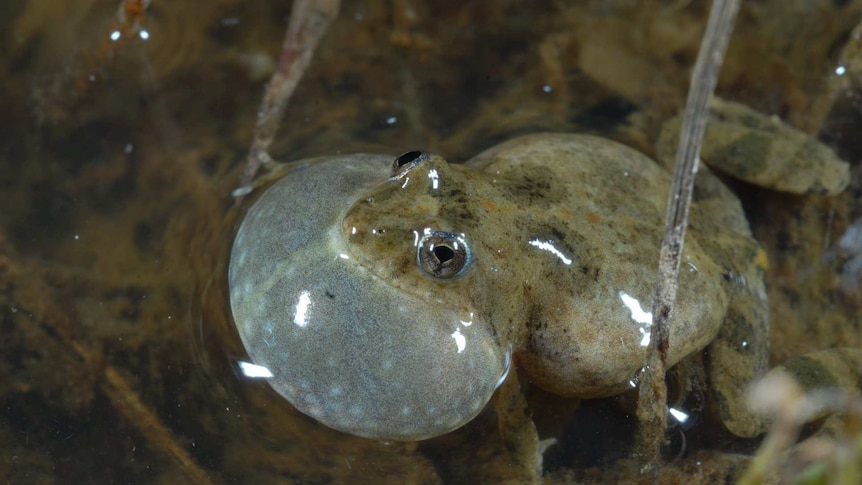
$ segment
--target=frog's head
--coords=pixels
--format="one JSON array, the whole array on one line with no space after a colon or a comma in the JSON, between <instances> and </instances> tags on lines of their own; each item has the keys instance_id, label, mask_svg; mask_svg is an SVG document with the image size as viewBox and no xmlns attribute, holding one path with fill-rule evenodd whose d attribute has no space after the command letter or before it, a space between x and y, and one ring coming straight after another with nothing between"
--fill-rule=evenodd
<instances>
[{"instance_id":1,"label":"frog's head","mask_svg":"<svg viewBox=\"0 0 862 485\"><path fill-rule=\"evenodd\" d=\"M449 173L447 164L439 157L413 153L396 158L373 155L355 155L331 158L300 166L268 190L250 209L239 230L232 251L229 274L231 304L237 328L253 362L270 370L269 384L297 408L329 426L356 435L382 439L418 440L450 432L472 419L484 408L508 366L508 353L487 321L486 313L470 296L470 286L480 274L474 267L478 257L469 236L458 229L452 217L439 217L442 204L433 197L442 182L431 175Z\"/></svg>"},{"instance_id":2,"label":"frog's head","mask_svg":"<svg viewBox=\"0 0 862 485\"><path fill-rule=\"evenodd\" d=\"M440 302L448 306L463 305L463 290L472 286L480 276L474 267L476 252L482 250L472 241L479 230L470 207L473 202L468 194L475 186L470 170L448 164L441 156L416 151L403 154L393 161L388 180L376 187L354 203L343 219L342 230L352 253L362 265L392 284L414 293L425 293L428 298L446 300Z\"/></svg>"}]
</instances>

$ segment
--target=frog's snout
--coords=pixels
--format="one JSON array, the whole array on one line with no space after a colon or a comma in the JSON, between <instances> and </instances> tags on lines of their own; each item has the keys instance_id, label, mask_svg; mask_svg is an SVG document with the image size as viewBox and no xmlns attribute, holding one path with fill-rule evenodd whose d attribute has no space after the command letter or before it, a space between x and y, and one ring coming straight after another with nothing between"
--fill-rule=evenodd
<instances>
[{"instance_id":1,"label":"frog's snout","mask_svg":"<svg viewBox=\"0 0 862 485\"><path fill-rule=\"evenodd\" d=\"M294 171L268 190L249 211L239 230L232 251L229 272L231 306L238 331L252 361L271 370L270 385L298 409L333 428L353 434L380 439L419 440L455 430L476 416L489 400L506 365L506 356L481 322L475 322L459 308L449 308L402 291L363 268L352 256L339 229L348 207L376 184L388 179L392 158L387 156L357 155L328 159Z\"/></svg>"}]
</instances>

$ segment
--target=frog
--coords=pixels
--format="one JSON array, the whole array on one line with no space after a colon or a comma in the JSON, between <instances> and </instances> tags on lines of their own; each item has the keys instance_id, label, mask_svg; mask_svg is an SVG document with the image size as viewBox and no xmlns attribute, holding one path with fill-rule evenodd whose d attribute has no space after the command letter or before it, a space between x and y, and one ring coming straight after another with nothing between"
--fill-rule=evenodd
<instances>
[{"instance_id":1,"label":"frog","mask_svg":"<svg viewBox=\"0 0 862 485\"><path fill-rule=\"evenodd\" d=\"M231 308L238 333L253 363L266 369L270 386L301 412L336 430L377 440L418 441L450 433L476 418L516 367L536 386L563 397L591 399L618 395L633 387L646 359L659 251L671 177L667 152L674 131L672 120L657 142L661 163L617 141L583 133L535 133L504 141L459 164L432 152L412 151L399 155L357 154L315 158L296 162L252 204L236 233L228 271ZM699 352L724 426L736 436L752 437L764 432L769 423L749 410L745 397L747 386L768 371L768 305L764 282L765 254L752 235L739 200L713 173L701 166L691 210L668 349L669 367ZM775 120L740 106L716 101L702 156L715 159L720 170L742 170L747 178L778 190L829 194L841 191L849 178L847 163L826 155L829 149ZM799 152L825 154L778 176L768 164L740 163L746 157L764 157L775 138L798 140ZM831 376L835 352L862 375L862 352L853 348L803 358L786 368L808 377L812 386ZM802 167L817 175L805 185L791 175Z\"/></svg>"}]
</instances>

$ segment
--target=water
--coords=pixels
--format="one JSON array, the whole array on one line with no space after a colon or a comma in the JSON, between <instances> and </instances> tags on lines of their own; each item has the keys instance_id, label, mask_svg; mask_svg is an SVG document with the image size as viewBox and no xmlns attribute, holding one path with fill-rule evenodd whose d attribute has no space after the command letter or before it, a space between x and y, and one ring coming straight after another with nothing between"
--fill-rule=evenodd
<instances>
[{"instance_id":1,"label":"water","mask_svg":"<svg viewBox=\"0 0 862 485\"><path fill-rule=\"evenodd\" d=\"M110 40L117 3L105 1L9 2L0 8L2 83L0 106L0 450L0 481L14 483L77 482L423 483L492 482L512 476L491 410L460 431L416 446L353 438L325 428L293 410L262 382L246 379L236 369L245 354L230 320L225 277L228 252L240 213L229 194L237 185L265 80L276 58L290 6L288 2L152 2L143 24L149 38ZM435 2L433 6L403 2L365 1L345 5L292 100L272 153L281 160L364 150L398 153L413 149L432 149L457 161L514 134L544 129L588 131L619 139L649 153L660 121L679 109L705 16L706 2L582 2L567 6L552 2ZM720 83L719 92L817 133L819 127L847 161L858 162L862 149L855 136L860 111L855 95L842 97L832 111L824 97L842 46L862 13L862 2L773 2L744 6ZM773 361L834 345L862 346L859 296L840 287L848 256L834 248L847 227L862 215L859 163L850 190L835 198L785 196L737 184L757 235L769 252ZM608 401L578 404L531 389L527 394L541 436L559 439L545 457L550 482L601 480L609 465L628 452L634 431L632 406ZM689 453L701 446L751 451L755 443L736 440L705 426L687 431Z\"/></svg>"}]
</instances>

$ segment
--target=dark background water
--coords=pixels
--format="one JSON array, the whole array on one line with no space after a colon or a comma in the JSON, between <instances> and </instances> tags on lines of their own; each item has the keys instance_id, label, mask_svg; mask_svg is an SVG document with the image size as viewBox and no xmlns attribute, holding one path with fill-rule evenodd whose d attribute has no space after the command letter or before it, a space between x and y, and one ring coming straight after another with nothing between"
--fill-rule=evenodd
<instances>
[{"instance_id":1,"label":"dark background water","mask_svg":"<svg viewBox=\"0 0 862 485\"><path fill-rule=\"evenodd\" d=\"M230 321L224 272L239 214L229 193L238 183L264 85L278 55L290 2L152 1L142 25L150 37L110 41L119 2L102 0L39 1L0 4L0 389L0 481L8 483L215 482L392 483L491 482L513 477L491 410L457 433L416 445L374 442L330 431L293 410L261 382L241 379L234 364L245 355ZM659 123L680 110L709 2L651 1L408 2L346 1L292 100L272 153L281 160L363 150L398 153L417 148L434 150L457 162L511 135L542 130L594 132L618 139L650 154ZM773 362L834 345L862 346L859 293L838 284L849 255L836 251L835 242L861 214L859 106L855 82L834 91L836 67L859 61L840 55L862 13L862 1L745 1L718 88L723 97L743 102L830 142L855 169L850 189L839 197L791 197L736 184L756 233L769 253ZM530 390L529 397L540 434L560 441L546 453L547 482L601 481L615 460L629 451L636 421L616 402L576 403ZM707 448L750 450L755 443L730 439L706 427L689 432L689 442ZM722 468L725 461L703 458L677 466Z\"/></svg>"}]
</instances>

